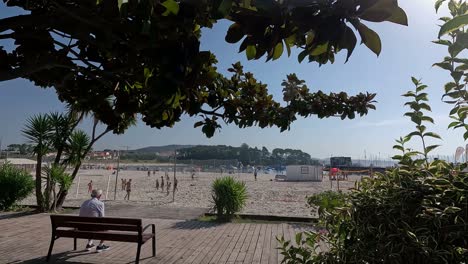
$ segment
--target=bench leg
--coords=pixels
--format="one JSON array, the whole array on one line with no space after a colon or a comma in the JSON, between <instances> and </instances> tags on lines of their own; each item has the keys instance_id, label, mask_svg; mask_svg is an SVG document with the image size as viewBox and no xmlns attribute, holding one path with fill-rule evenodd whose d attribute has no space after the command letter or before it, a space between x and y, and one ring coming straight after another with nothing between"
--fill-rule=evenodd
<instances>
[{"instance_id":1,"label":"bench leg","mask_svg":"<svg viewBox=\"0 0 468 264\"><path fill-rule=\"evenodd\" d=\"M138 243L137 254L136 258L136 262L134 263L139 264L140 254L141 249L141 245L142 244Z\"/></svg>"},{"instance_id":2,"label":"bench leg","mask_svg":"<svg viewBox=\"0 0 468 264\"><path fill-rule=\"evenodd\" d=\"M74 238L74 249L76 252L77 248L77 238Z\"/></svg>"},{"instance_id":3,"label":"bench leg","mask_svg":"<svg viewBox=\"0 0 468 264\"><path fill-rule=\"evenodd\" d=\"M49 248L47 257L46 261L47 259L47 262L49 262L51 255L55 240L55 235L53 234L51 238L51 242Z\"/></svg>"},{"instance_id":4,"label":"bench leg","mask_svg":"<svg viewBox=\"0 0 468 264\"><path fill-rule=\"evenodd\" d=\"M153 257L157 256L156 255L156 240L155 236L153 236L152 241L152 249Z\"/></svg>"}]
</instances>

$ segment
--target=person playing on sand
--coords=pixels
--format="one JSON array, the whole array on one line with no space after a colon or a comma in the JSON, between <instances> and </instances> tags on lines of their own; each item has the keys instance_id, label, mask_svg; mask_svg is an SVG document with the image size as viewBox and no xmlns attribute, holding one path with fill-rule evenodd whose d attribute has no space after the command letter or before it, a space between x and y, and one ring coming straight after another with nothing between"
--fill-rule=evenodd
<instances>
[{"instance_id":1,"label":"person playing on sand","mask_svg":"<svg viewBox=\"0 0 468 264\"><path fill-rule=\"evenodd\" d=\"M195 169L192 169L192 172L191 177L193 181L195 174Z\"/></svg>"},{"instance_id":2,"label":"person playing on sand","mask_svg":"<svg viewBox=\"0 0 468 264\"><path fill-rule=\"evenodd\" d=\"M164 191L164 179L162 175L161 178L161 190Z\"/></svg>"},{"instance_id":3,"label":"person playing on sand","mask_svg":"<svg viewBox=\"0 0 468 264\"><path fill-rule=\"evenodd\" d=\"M177 185L178 187L178 182L177 178L174 178L174 181L173 192L178 191Z\"/></svg>"},{"instance_id":4,"label":"person playing on sand","mask_svg":"<svg viewBox=\"0 0 468 264\"><path fill-rule=\"evenodd\" d=\"M91 180L88 184L88 194L92 192L93 188L93 181Z\"/></svg>"},{"instance_id":5,"label":"person playing on sand","mask_svg":"<svg viewBox=\"0 0 468 264\"><path fill-rule=\"evenodd\" d=\"M147 174L147 176L150 177L151 173L148 169Z\"/></svg>"},{"instance_id":6,"label":"person playing on sand","mask_svg":"<svg viewBox=\"0 0 468 264\"><path fill-rule=\"evenodd\" d=\"M131 186L132 179L129 179L126 185L126 191L127 193L124 198L125 201L125 199L130 200Z\"/></svg>"},{"instance_id":7,"label":"person playing on sand","mask_svg":"<svg viewBox=\"0 0 468 264\"><path fill-rule=\"evenodd\" d=\"M88 217L105 217L104 203L100 199L102 195L102 190L91 190L91 199L84 201L80 208L79 216ZM101 240L99 245L96 248L97 253L110 249L110 247L104 244L104 240ZM95 246L92 239L89 239L85 249L89 251L92 250Z\"/></svg>"},{"instance_id":8,"label":"person playing on sand","mask_svg":"<svg viewBox=\"0 0 468 264\"><path fill-rule=\"evenodd\" d=\"M170 192L171 182L168 182L167 185L167 194L168 196Z\"/></svg>"},{"instance_id":9,"label":"person playing on sand","mask_svg":"<svg viewBox=\"0 0 468 264\"><path fill-rule=\"evenodd\" d=\"M123 180L122 191L125 191L126 190L127 180L124 178Z\"/></svg>"},{"instance_id":10,"label":"person playing on sand","mask_svg":"<svg viewBox=\"0 0 468 264\"><path fill-rule=\"evenodd\" d=\"M159 188L159 182L157 178L156 180L156 190L160 189Z\"/></svg>"},{"instance_id":11,"label":"person playing on sand","mask_svg":"<svg viewBox=\"0 0 468 264\"><path fill-rule=\"evenodd\" d=\"M254 168L254 176L256 182L257 180L257 168Z\"/></svg>"}]
</instances>

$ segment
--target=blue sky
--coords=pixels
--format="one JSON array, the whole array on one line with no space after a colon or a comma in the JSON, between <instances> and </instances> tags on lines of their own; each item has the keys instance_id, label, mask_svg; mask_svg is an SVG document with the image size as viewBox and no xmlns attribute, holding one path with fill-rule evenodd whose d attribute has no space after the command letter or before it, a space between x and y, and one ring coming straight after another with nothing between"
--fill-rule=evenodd
<instances>
[{"instance_id":1,"label":"blue sky","mask_svg":"<svg viewBox=\"0 0 468 264\"><path fill-rule=\"evenodd\" d=\"M294 148L301 149L318 158L341 155L363 158L365 153L386 158L396 153L392 150L395 139L414 130L411 123L403 117L405 99L400 95L413 88L410 77L422 78L424 83L430 87L428 91L436 125L428 128L443 137L442 145L435 154L446 155L453 155L456 147L464 144L461 131L447 131L449 106L440 101L444 83L448 82L450 76L443 70L431 67L433 63L441 60L446 54L446 49L430 42L437 37L439 20L433 6L433 0L400 0L400 5L407 12L410 26L405 27L390 23L366 23L381 35L383 46L382 54L378 58L363 45L357 47L349 62L345 64L344 53L339 56L335 64L328 64L321 67L314 63L297 63L297 52L290 57L284 56L277 61L265 63L264 59L257 61L247 61L244 54L237 54L238 46L224 42L224 36L229 23L225 22L218 23L213 29L204 31L202 41L202 49L209 50L215 53L219 61L219 67L223 72L233 63L241 60L246 70L253 72L259 80L269 85L269 89L278 101L282 99L280 82L290 73L295 73L306 82L311 91L320 90L327 92L345 91L349 94L368 91L377 93L377 111L371 111L366 117L343 121L339 118L319 119L314 117L306 119L299 119L292 125L291 130L282 133L276 128L262 129L256 128L240 129L234 126L225 125L213 138L207 139L199 129L194 129L193 124L198 120L186 117L174 127L158 130L147 127L141 122L136 126L131 128L123 135L108 135L96 144L96 149L109 148L137 148L152 145L181 144L223 144L237 146L244 142L251 146L265 146L269 149L278 148ZM59 102L53 89L42 89L25 80L0 82L0 137L3 141L3 145L25 141L20 132L26 119L32 114L63 110L63 105ZM0 17L7 17L17 13L0 3ZM84 122L82 128L89 131L89 123ZM414 144L413 148L419 148L419 144Z\"/></svg>"}]
</instances>

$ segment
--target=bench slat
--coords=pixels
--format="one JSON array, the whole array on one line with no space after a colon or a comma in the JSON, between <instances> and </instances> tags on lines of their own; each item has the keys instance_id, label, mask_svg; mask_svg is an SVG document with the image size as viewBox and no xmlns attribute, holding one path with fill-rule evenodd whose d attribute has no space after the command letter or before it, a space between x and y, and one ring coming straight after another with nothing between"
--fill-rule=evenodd
<instances>
[{"instance_id":1,"label":"bench slat","mask_svg":"<svg viewBox=\"0 0 468 264\"><path fill-rule=\"evenodd\" d=\"M136 225L141 226L142 224L142 219L124 218L101 217L84 217L80 216L62 215L50 215L52 223L56 226L60 226L61 223L68 222L77 222L92 223L115 224L132 225Z\"/></svg>"},{"instance_id":2,"label":"bench slat","mask_svg":"<svg viewBox=\"0 0 468 264\"><path fill-rule=\"evenodd\" d=\"M65 230L57 230L55 234L59 237L79 238L82 239L91 239L111 241L129 242L133 242L138 243L138 235L127 233L115 233L105 232L87 231ZM142 241L143 243L154 236L152 235L153 234L144 234L142 237Z\"/></svg>"},{"instance_id":3,"label":"bench slat","mask_svg":"<svg viewBox=\"0 0 468 264\"><path fill-rule=\"evenodd\" d=\"M57 228L62 227L78 228L81 231L103 231L107 230L126 231L131 231L138 232L141 227L142 226L132 225L113 224L101 223L94 223L74 222L66 222L56 225Z\"/></svg>"}]
</instances>

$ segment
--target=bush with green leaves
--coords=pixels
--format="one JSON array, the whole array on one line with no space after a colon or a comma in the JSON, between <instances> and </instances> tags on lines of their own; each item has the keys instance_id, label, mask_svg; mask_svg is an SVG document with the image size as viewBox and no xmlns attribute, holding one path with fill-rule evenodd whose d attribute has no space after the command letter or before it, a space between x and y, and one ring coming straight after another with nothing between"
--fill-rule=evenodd
<instances>
[{"instance_id":1,"label":"bush with green leaves","mask_svg":"<svg viewBox=\"0 0 468 264\"><path fill-rule=\"evenodd\" d=\"M337 192L333 191L326 191L324 192L318 193L311 196L307 197L307 202L309 206L319 209L318 210L319 215L322 215L328 211L332 210L336 208L342 207L346 205L347 194L340 191Z\"/></svg>"},{"instance_id":2,"label":"bush with green leaves","mask_svg":"<svg viewBox=\"0 0 468 264\"><path fill-rule=\"evenodd\" d=\"M238 181L232 177L228 176L224 177L218 178L212 183L212 201L214 205L214 209L217 214L217 221L227 221L231 220L235 213L240 211L245 206L247 198L247 192L246 187L244 182Z\"/></svg>"},{"instance_id":3,"label":"bush with green leaves","mask_svg":"<svg viewBox=\"0 0 468 264\"><path fill-rule=\"evenodd\" d=\"M357 188L350 193L343 206L338 207L322 202L328 199L311 199L323 212L320 217L326 231L322 232L311 231L296 236L296 245L279 237L281 254L285 256L282 263L292 264L303 263L468 263L468 182L467 163L455 164L440 160L430 161L428 155L440 145L430 143L441 138L437 134L427 131L427 124L435 121L425 113L431 111L424 85L417 78L412 78L416 90L407 92L403 96L411 99L405 105L411 109L404 114L416 125L414 131L399 139L394 148L402 153L393 157L400 162L398 167L378 175L373 179L365 178ZM447 1L450 17L442 17L443 24L440 29L439 38L435 43L447 46L449 55L441 62L433 65L449 71L453 81L446 84L443 99L453 106L449 116L454 120L448 127L465 129L464 140L468 139L468 93L466 89L468 84L468 59L460 57L466 55L463 51L468 48L468 5L465 0L436 0L436 10ZM407 147L407 143L417 138L421 145L421 151L416 151ZM319 243L326 243L329 248L325 251L317 250ZM441 39L447 35L449 39Z\"/></svg>"},{"instance_id":4,"label":"bush with green leaves","mask_svg":"<svg viewBox=\"0 0 468 264\"><path fill-rule=\"evenodd\" d=\"M427 102L426 86L413 78L416 89L403 95L412 99L405 104L412 110L404 114L415 124L416 130L396 141L400 144L393 147L403 153L394 157L399 161L399 166L372 179L366 178L360 184L358 189L351 192L345 200L336 199L331 193L310 197L309 202L319 206L321 222L324 223L325 232L309 232L297 236L295 245L279 237L281 252L284 256L283 263L453 263L468 263L468 173L463 172L467 164L455 165L439 160L428 162L428 154L438 146L428 144L429 138L440 138L437 134L427 131L426 123L433 123L432 119L424 113L431 110ZM423 151L416 151L406 148L405 144L416 138L420 139ZM318 240L329 245L329 250L324 252L317 251ZM336 201L333 205L329 201Z\"/></svg>"},{"instance_id":5,"label":"bush with green leaves","mask_svg":"<svg viewBox=\"0 0 468 264\"><path fill-rule=\"evenodd\" d=\"M31 175L25 171L17 168L7 162L0 167L0 210L7 210L17 202L25 198L33 192L34 186L34 181Z\"/></svg>"}]
</instances>

